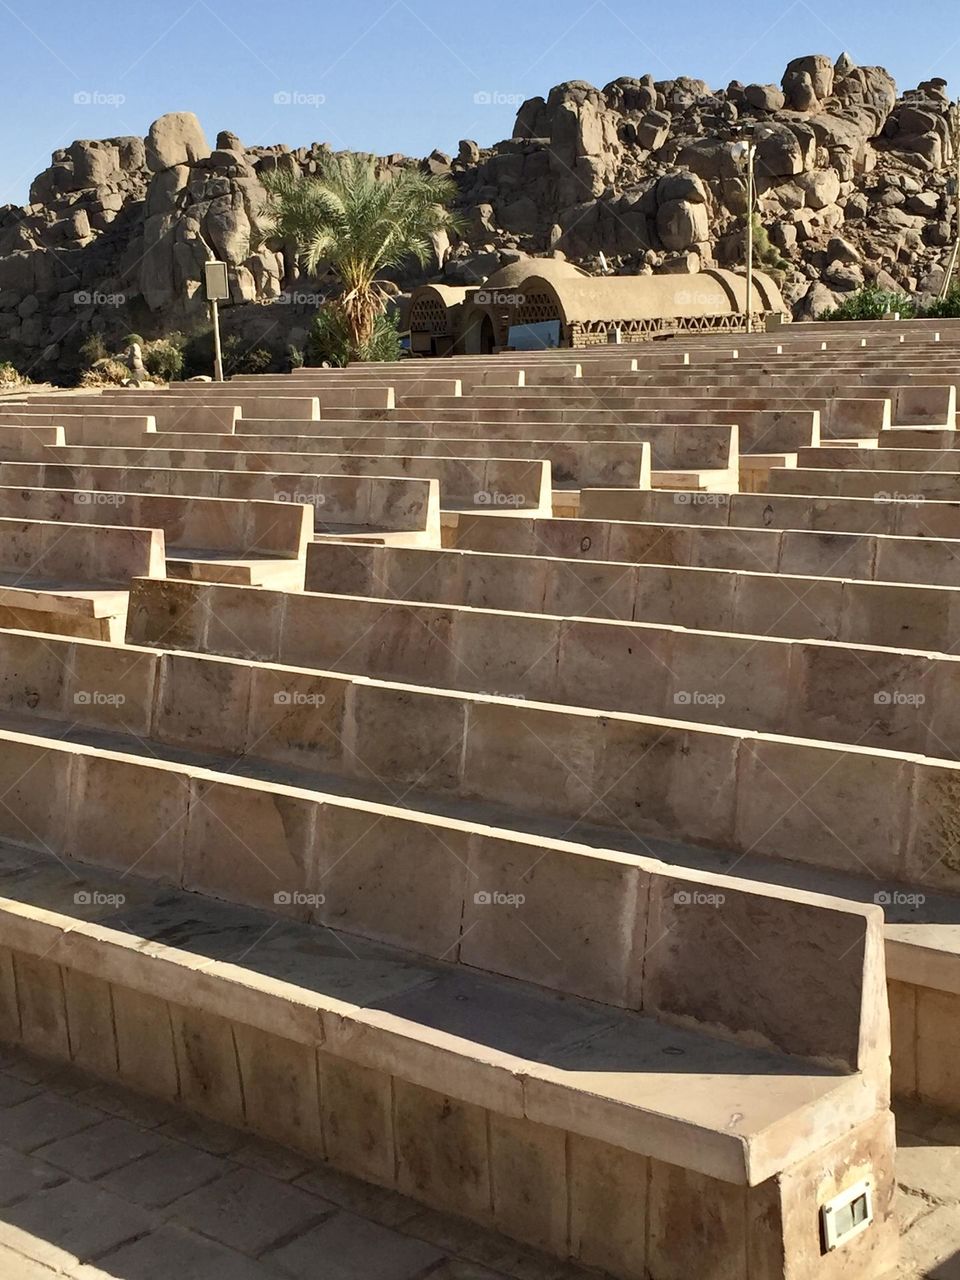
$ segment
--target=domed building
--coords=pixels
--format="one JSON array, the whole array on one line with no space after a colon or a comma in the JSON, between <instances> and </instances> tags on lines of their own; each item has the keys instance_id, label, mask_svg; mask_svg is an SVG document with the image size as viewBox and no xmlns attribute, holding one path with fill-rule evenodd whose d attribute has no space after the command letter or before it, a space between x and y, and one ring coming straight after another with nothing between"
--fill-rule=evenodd
<instances>
[{"instance_id":1,"label":"domed building","mask_svg":"<svg viewBox=\"0 0 960 1280\"><path fill-rule=\"evenodd\" d=\"M745 329L746 275L712 268L693 274L618 276L591 276L563 259L524 259L504 266L479 286L468 288L426 284L415 291L410 306L411 349L415 355L488 354L517 342L579 348L616 341L633 342L687 332L733 332ZM776 282L764 272L755 271L753 301L754 328L771 314L783 317L787 310Z\"/></svg>"}]
</instances>

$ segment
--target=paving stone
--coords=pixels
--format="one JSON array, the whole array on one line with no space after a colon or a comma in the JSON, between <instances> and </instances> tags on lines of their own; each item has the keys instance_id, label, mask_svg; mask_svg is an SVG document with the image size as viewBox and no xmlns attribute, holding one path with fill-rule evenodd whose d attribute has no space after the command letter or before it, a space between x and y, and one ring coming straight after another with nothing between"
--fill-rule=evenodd
<instances>
[{"instance_id":1,"label":"paving stone","mask_svg":"<svg viewBox=\"0 0 960 1280\"><path fill-rule=\"evenodd\" d=\"M0 1108L5 1108L16 1104L36 1095L43 1086L30 1083L12 1075L6 1074L0 1074Z\"/></svg>"},{"instance_id":2,"label":"paving stone","mask_svg":"<svg viewBox=\"0 0 960 1280\"><path fill-rule=\"evenodd\" d=\"M99 1125L43 1147L37 1153L41 1158L78 1178L95 1179L156 1150L161 1146L161 1139L117 1117L102 1120Z\"/></svg>"},{"instance_id":3,"label":"paving stone","mask_svg":"<svg viewBox=\"0 0 960 1280\"><path fill-rule=\"evenodd\" d=\"M65 1180L64 1172L54 1168L37 1158L4 1148L0 1148L0 1206L6 1206L18 1200L26 1198L35 1192Z\"/></svg>"},{"instance_id":4,"label":"paving stone","mask_svg":"<svg viewBox=\"0 0 960 1280\"><path fill-rule=\"evenodd\" d=\"M141 1128L156 1128L179 1117L174 1107L162 1101L146 1097L117 1084L97 1083L75 1094L76 1103L94 1107L106 1113L128 1120Z\"/></svg>"},{"instance_id":5,"label":"paving stone","mask_svg":"<svg viewBox=\"0 0 960 1280\"><path fill-rule=\"evenodd\" d=\"M215 1155L229 1155L244 1144L245 1136L241 1133L224 1125L192 1115L178 1113L160 1125L161 1131L168 1136L201 1148Z\"/></svg>"},{"instance_id":6,"label":"paving stone","mask_svg":"<svg viewBox=\"0 0 960 1280\"><path fill-rule=\"evenodd\" d=\"M77 1280L178 1280L278 1280L278 1273L224 1246L172 1225L165 1225L152 1234L129 1243L99 1260L97 1265L78 1268L72 1275Z\"/></svg>"},{"instance_id":7,"label":"paving stone","mask_svg":"<svg viewBox=\"0 0 960 1280\"><path fill-rule=\"evenodd\" d=\"M422 1204L396 1192L367 1183L325 1165L320 1165L296 1180L296 1185L322 1197L336 1206L390 1227L400 1226L423 1212Z\"/></svg>"},{"instance_id":8,"label":"paving stone","mask_svg":"<svg viewBox=\"0 0 960 1280\"><path fill-rule=\"evenodd\" d=\"M538 1253L514 1241L459 1218L427 1210L403 1225L405 1233L430 1242L442 1251L506 1274L513 1280L565 1280L570 1277L590 1274L570 1265Z\"/></svg>"},{"instance_id":9,"label":"paving stone","mask_svg":"<svg viewBox=\"0 0 960 1280\"><path fill-rule=\"evenodd\" d=\"M898 1187L895 1195L894 1210L900 1231L903 1233L910 1229L917 1221L931 1212L938 1206L934 1203L925 1199L923 1195Z\"/></svg>"},{"instance_id":10,"label":"paving stone","mask_svg":"<svg viewBox=\"0 0 960 1280\"><path fill-rule=\"evenodd\" d=\"M55 1140L68 1137L102 1121L102 1114L92 1108L80 1106L56 1093L46 1091L5 1110L2 1123L2 1139L6 1145L22 1152L30 1152Z\"/></svg>"},{"instance_id":11,"label":"paving stone","mask_svg":"<svg viewBox=\"0 0 960 1280\"><path fill-rule=\"evenodd\" d=\"M310 1159L286 1148L254 1138L231 1153L231 1160L284 1181L292 1181L302 1176L313 1168L313 1163Z\"/></svg>"},{"instance_id":12,"label":"paving stone","mask_svg":"<svg viewBox=\"0 0 960 1280\"><path fill-rule=\"evenodd\" d=\"M900 1275L904 1277L923 1277L927 1280L960 1280L960 1205L948 1205L939 1207L922 1219L900 1239Z\"/></svg>"},{"instance_id":13,"label":"paving stone","mask_svg":"<svg viewBox=\"0 0 960 1280\"><path fill-rule=\"evenodd\" d=\"M922 1191L924 1195L944 1203L960 1203L960 1148L932 1144L925 1146L906 1146L898 1148L896 1159L896 1175L898 1183L914 1192Z\"/></svg>"},{"instance_id":14,"label":"paving stone","mask_svg":"<svg viewBox=\"0 0 960 1280\"><path fill-rule=\"evenodd\" d=\"M412 1280L430 1266L443 1260L443 1254L435 1246L347 1213L338 1212L319 1225L264 1258L296 1280Z\"/></svg>"},{"instance_id":15,"label":"paving stone","mask_svg":"<svg viewBox=\"0 0 960 1280\"><path fill-rule=\"evenodd\" d=\"M54 1267L66 1269L75 1261L86 1261L99 1256L124 1242L149 1232L157 1221L146 1212L98 1188L71 1179L7 1208L0 1226L0 1243Z\"/></svg>"},{"instance_id":16,"label":"paving stone","mask_svg":"<svg viewBox=\"0 0 960 1280\"><path fill-rule=\"evenodd\" d=\"M427 1280L511 1280L502 1272L495 1272L472 1262L455 1259L448 1259L438 1268L430 1272Z\"/></svg>"},{"instance_id":17,"label":"paving stone","mask_svg":"<svg viewBox=\"0 0 960 1280\"><path fill-rule=\"evenodd\" d=\"M220 1158L182 1144L165 1140L160 1148L133 1163L106 1175L99 1184L125 1198L145 1207L154 1208L166 1206L221 1177L232 1168Z\"/></svg>"},{"instance_id":18,"label":"paving stone","mask_svg":"<svg viewBox=\"0 0 960 1280\"><path fill-rule=\"evenodd\" d=\"M177 1201L167 1212L183 1225L255 1257L278 1243L315 1226L333 1207L293 1186L267 1177L254 1170L241 1168Z\"/></svg>"}]
</instances>

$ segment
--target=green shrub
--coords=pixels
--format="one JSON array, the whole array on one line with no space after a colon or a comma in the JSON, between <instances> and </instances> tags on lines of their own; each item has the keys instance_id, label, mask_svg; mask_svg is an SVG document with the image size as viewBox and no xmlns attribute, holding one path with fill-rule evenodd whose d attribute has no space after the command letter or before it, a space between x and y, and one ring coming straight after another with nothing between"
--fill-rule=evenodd
<instances>
[{"instance_id":1,"label":"green shrub","mask_svg":"<svg viewBox=\"0 0 960 1280\"><path fill-rule=\"evenodd\" d=\"M954 283L949 289L944 298L939 299L923 311L924 316L930 318L960 318L960 284Z\"/></svg>"},{"instance_id":2,"label":"green shrub","mask_svg":"<svg viewBox=\"0 0 960 1280\"><path fill-rule=\"evenodd\" d=\"M827 321L856 320L872 320L881 319L888 314L897 312L905 319L914 318L917 313L915 305L907 295L873 286L867 285L853 293L836 308L821 314L817 319Z\"/></svg>"},{"instance_id":3,"label":"green shrub","mask_svg":"<svg viewBox=\"0 0 960 1280\"><path fill-rule=\"evenodd\" d=\"M175 334L165 338L156 339L147 343L142 349L143 362L148 373L153 377L166 382L177 380L182 377L185 362L181 336Z\"/></svg>"},{"instance_id":4,"label":"green shrub","mask_svg":"<svg viewBox=\"0 0 960 1280\"><path fill-rule=\"evenodd\" d=\"M124 347L127 348L134 344L139 345L142 349L145 344L144 338L135 332L126 336L123 340Z\"/></svg>"},{"instance_id":5,"label":"green shrub","mask_svg":"<svg viewBox=\"0 0 960 1280\"><path fill-rule=\"evenodd\" d=\"M349 363L351 347L349 331L340 310L332 304L322 308L315 316L308 335L305 352L305 362L311 366L318 366L325 362L340 368ZM382 313L375 318L372 339L360 354L363 361L392 361L400 358L401 346L397 322L395 315Z\"/></svg>"},{"instance_id":6,"label":"green shrub","mask_svg":"<svg viewBox=\"0 0 960 1280\"><path fill-rule=\"evenodd\" d=\"M271 371L274 365L274 355L269 349L262 347L248 348L245 342L238 335L230 335L222 342L222 354L224 377L230 377L236 374L259 374Z\"/></svg>"}]
</instances>

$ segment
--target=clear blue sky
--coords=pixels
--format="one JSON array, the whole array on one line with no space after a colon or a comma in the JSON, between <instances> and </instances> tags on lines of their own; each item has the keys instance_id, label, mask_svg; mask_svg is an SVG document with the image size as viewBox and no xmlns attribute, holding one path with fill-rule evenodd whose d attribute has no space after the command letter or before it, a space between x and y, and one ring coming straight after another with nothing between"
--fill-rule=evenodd
<instances>
[{"instance_id":1,"label":"clear blue sky","mask_svg":"<svg viewBox=\"0 0 960 1280\"><path fill-rule=\"evenodd\" d=\"M845 48L858 63L885 65L902 88L939 74L960 94L960 5L954 0L753 0L722 4L714 0L531 0L464 3L454 0L174 0L0 0L0 39L4 73L0 81L0 203L25 201L31 178L49 163L50 152L77 139L145 133L151 121L166 111L196 111L212 142L218 129L229 128L249 144L329 142L336 147L424 155L436 146L450 152L464 136L488 145L511 134L517 103L566 79L585 79L599 86L620 75L697 76L720 88L732 79L778 81L789 58L819 51L835 57Z\"/></svg>"}]
</instances>

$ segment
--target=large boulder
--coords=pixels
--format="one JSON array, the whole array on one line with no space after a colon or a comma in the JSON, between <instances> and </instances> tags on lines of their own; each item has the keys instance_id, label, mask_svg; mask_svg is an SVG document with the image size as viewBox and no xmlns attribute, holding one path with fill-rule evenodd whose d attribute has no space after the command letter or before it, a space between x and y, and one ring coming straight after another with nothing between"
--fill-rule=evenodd
<instances>
[{"instance_id":1,"label":"large boulder","mask_svg":"<svg viewBox=\"0 0 960 1280\"><path fill-rule=\"evenodd\" d=\"M672 251L681 252L689 249L708 238L709 224L706 206L702 203L693 203L688 200L678 199L660 204L657 213L657 233L664 248Z\"/></svg>"},{"instance_id":2,"label":"large boulder","mask_svg":"<svg viewBox=\"0 0 960 1280\"><path fill-rule=\"evenodd\" d=\"M833 61L825 55L815 54L794 59L788 64L781 81L786 100L793 105L793 95L795 86L809 83L816 98L822 101L830 96L833 90L835 73Z\"/></svg>"},{"instance_id":3,"label":"large boulder","mask_svg":"<svg viewBox=\"0 0 960 1280\"><path fill-rule=\"evenodd\" d=\"M162 116L151 125L146 141L146 164L152 172L157 173L178 165L191 164L210 155L210 148L198 119L193 112L175 112Z\"/></svg>"}]
</instances>

